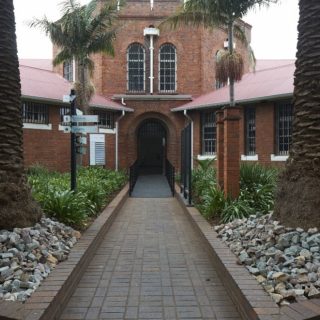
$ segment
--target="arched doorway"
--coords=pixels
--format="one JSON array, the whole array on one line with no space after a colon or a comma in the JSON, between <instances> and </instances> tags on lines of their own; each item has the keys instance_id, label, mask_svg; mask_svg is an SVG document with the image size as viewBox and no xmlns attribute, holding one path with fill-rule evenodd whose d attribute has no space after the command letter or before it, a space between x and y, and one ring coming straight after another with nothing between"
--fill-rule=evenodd
<instances>
[{"instance_id":1,"label":"arched doorway","mask_svg":"<svg viewBox=\"0 0 320 320\"><path fill-rule=\"evenodd\" d=\"M143 121L139 127L137 132L138 150L138 160L140 168L141 173L159 174L163 173L164 169L165 162L166 156L166 147L167 131L161 120L151 118Z\"/></svg>"}]
</instances>

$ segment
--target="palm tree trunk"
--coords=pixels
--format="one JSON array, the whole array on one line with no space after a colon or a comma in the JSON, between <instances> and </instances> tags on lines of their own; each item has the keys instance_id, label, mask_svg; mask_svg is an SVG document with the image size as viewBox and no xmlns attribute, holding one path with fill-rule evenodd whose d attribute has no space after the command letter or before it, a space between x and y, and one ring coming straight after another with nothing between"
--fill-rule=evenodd
<instances>
[{"instance_id":1,"label":"palm tree trunk","mask_svg":"<svg viewBox=\"0 0 320 320\"><path fill-rule=\"evenodd\" d=\"M279 180L276 196L275 216L283 223L295 227L320 227L320 119L320 70L318 66L320 59L320 2L317 0L300 0L299 4L300 8L300 17L298 26L299 38L298 36L297 56L294 86L294 115L292 141L290 156L285 169Z\"/></svg>"},{"instance_id":2,"label":"palm tree trunk","mask_svg":"<svg viewBox=\"0 0 320 320\"><path fill-rule=\"evenodd\" d=\"M11 229L15 227L24 227L32 225L40 219L41 215L41 211L37 203L32 199L24 169L23 152L22 144L23 142L23 134L21 114L21 95L20 80L16 41L13 2L12 0L2 0L0 8L0 229Z\"/></svg>"},{"instance_id":3,"label":"palm tree trunk","mask_svg":"<svg viewBox=\"0 0 320 320\"><path fill-rule=\"evenodd\" d=\"M233 28L234 22L232 21L230 21L228 25L228 49L230 54L234 53L233 52L233 41L234 43ZM230 102L230 106L233 107L235 106L235 101L234 84L235 82L233 78L229 78L229 88Z\"/></svg>"}]
</instances>

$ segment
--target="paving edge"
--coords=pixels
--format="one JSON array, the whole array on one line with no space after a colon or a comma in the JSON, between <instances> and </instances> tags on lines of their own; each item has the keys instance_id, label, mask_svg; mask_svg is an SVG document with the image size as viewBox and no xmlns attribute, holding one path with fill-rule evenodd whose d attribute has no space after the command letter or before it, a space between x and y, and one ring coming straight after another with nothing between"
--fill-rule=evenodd
<instances>
[{"instance_id":1,"label":"paving edge","mask_svg":"<svg viewBox=\"0 0 320 320\"><path fill-rule=\"evenodd\" d=\"M265 291L262 287L243 265L237 265L237 258L231 251L227 245L221 241L217 234L212 227L196 208L187 206L179 192L180 188L176 185L176 197L182 208L188 217L195 229L199 232L207 246L207 250L211 256L213 263L228 293L235 304L239 312L244 320L320 320L320 299L313 299L290 304L289 306L279 307Z\"/></svg>"},{"instance_id":2,"label":"paving edge","mask_svg":"<svg viewBox=\"0 0 320 320\"><path fill-rule=\"evenodd\" d=\"M237 308L239 312L244 320L258 320L277 319L280 315L280 308L264 290L244 266L237 264L237 258L231 251L228 246L219 239L218 235L207 221L199 212L195 207L187 207L176 187L176 197L181 206L195 228L200 234L207 246L208 251L211 256L213 264L227 291Z\"/></svg>"},{"instance_id":3,"label":"paving edge","mask_svg":"<svg viewBox=\"0 0 320 320\"><path fill-rule=\"evenodd\" d=\"M93 256L94 253L100 244L109 228L128 197L129 188L127 184L101 213L83 234L71 251L67 260L57 265L57 266L43 282L39 287L25 303L0 301L0 320L51 320L58 319L76 287Z\"/></svg>"}]
</instances>

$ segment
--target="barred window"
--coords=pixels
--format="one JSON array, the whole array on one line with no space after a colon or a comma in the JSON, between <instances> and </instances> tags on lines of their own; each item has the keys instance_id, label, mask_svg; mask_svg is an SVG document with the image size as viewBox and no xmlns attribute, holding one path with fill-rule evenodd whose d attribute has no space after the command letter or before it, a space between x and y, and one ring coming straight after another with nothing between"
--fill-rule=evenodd
<instances>
[{"instance_id":1,"label":"barred window","mask_svg":"<svg viewBox=\"0 0 320 320\"><path fill-rule=\"evenodd\" d=\"M130 45L127 51L127 90L130 92L143 92L145 89L145 49L141 44L135 43Z\"/></svg>"},{"instance_id":2,"label":"barred window","mask_svg":"<svg viewBox=\"0 0 320 320\"><path fill-rule=\"evenodd\" d=\"M177 64L176 59L177 61L176 48L171 44L165 44L160 47L159 54L159 92L176 92L176 78Z\"/></svg>"},{"instance_id":3,"label":"barred window","mask_svg":"<svg viewBox=\"0 0 320 320\"><path fill-rule=\"evenodd\" d=\"M98 115L99 119L99 127L104 128L110 129L114 129L115 125L115 116L114 112L99 110L94 110L91 114Z\"/></svg>"},{"instance_id":4,"label":"barred window","mask_svg":"<svg viewBox=\"0 0 320 320\"><path fill-rule=\"evenodd\" d=\"M48 124L49 122L49 106L44 104L32 102L23 101L25 102L22 102L22 118L24 123L44 124Z\"/></svg>"},{"instance_id":5,"label":"barred window","mask_svg":"<svg viewBox=\"0 0 320 320\"><path fill-rule=\"evenodd\" d=\"M203 112L202 115L201 123L202 127L201 131L202 135L202 154L205 155L214 155L216 152L216 126L215 111L210 111L212 112Z\"/></svg>"},{"instance_id":6,"label":"barred window","mask_svg":"<svg viewBox=\"0 0 320 320\"><path fill-rule=\"evenodd\" d=\"M70 107L68 107L62 106L64 107L60 107L60 112L59 110L60 116L60 121L61 123L65 122L63 121L64 119L62 118L66 115L71 115L71 112Z\"/></svg>"},{"instance_id":7,"label":"barred window","mask_svg":"<svg viewBox=\"0 0 320 320\"><path fill-rule=\"evenodd\" d=\"M276 113L276 155L288 155L290 147L292 135L293 108L293 105L290 103L285 103L281 104L278 104L275 106L276 110L275 115Z\"/></svg>"},{"instance_id":8,"label":"barred window","mask_svg":"<svg viewBox=\"0 0 320 320\"><path fill-rule=\"evenodd\" d=\"M256 115L255 108L253 107L249 107L245 108L245 118L244 116L245 122L245 149L246 155L255 155L256 153Z\"/></svg>"},{"instance_id":9,"label":"barred window","mask_svg":"<svg viewBox=\"0 0 320 320\"><path fill-rule=\"evenodd\" d=\"M71 60L72 61L67 61L63 63L63 77L67 80L71 82L72 80L73 82L73 61Z\"/></svg>"}]
</instances>

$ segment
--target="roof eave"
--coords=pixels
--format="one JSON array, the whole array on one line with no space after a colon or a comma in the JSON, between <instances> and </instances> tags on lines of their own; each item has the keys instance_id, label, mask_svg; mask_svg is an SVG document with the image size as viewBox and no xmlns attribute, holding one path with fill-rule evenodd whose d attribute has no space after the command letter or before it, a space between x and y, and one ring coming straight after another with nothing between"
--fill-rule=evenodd
<instances>
[{"instance_id":1,"label":"roof eave","mask_svg":"<svg viewBox=\"0 0 320 320\"><path fill-rule=\"evenodd\" d=\"M52 104L57 104L60 106L68 106L71 104L61 101L63 100L47 98L34 96L22 95L21 98L27 100L37 101L42 102L46 102ZM126 107L120 107L122 106L117 107L113 107L105 105L94 104L90 104L89 107L92 108L98 108L105 109L113 111L120 111L133 112L134 110L130 108Z\"/></svg>"},{"instance_id":2,"label":"roof eave","mask_svg":"<svg viewBox=\"0 0 320 320\"><path fill-rule=\"evenodd\" d=\"M271 101L289 98L292 98L293 94L294 93L284 93L286 94L282 94L270 96L257 97L249 99L237 100L236 99L236 104L251 104L263 101ZM206 104L193 107L189 108L188 107L184 108L182 107L172 108L171 111L174 112L178 112L186 110L191 110L204 109L218 107L224 106L230 103L228 102L230 101L225 101L223 102Z\"/></svg>"}]
</instances>

